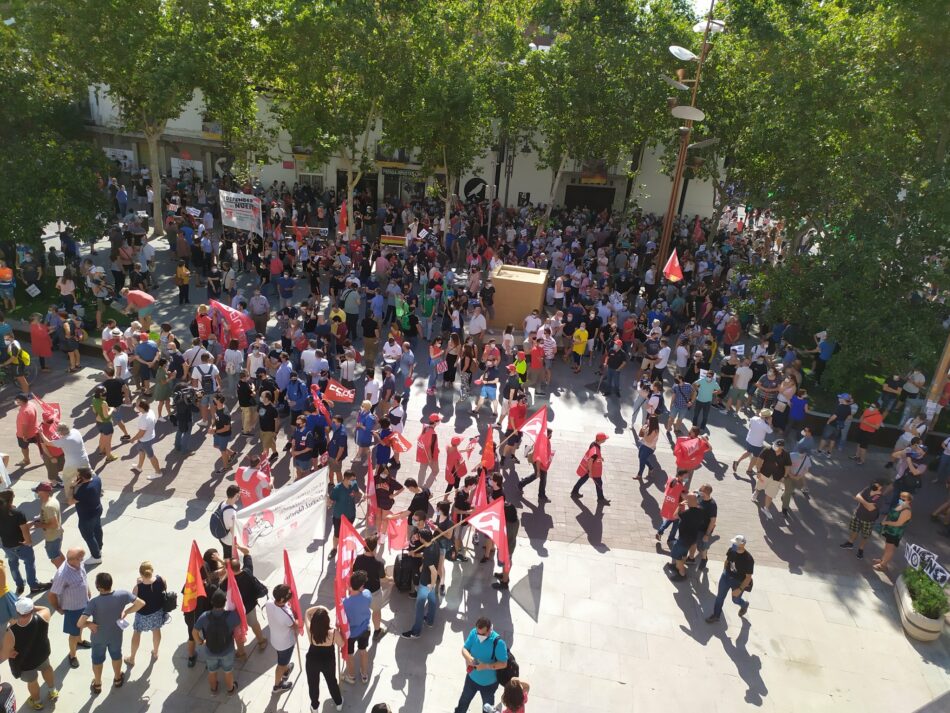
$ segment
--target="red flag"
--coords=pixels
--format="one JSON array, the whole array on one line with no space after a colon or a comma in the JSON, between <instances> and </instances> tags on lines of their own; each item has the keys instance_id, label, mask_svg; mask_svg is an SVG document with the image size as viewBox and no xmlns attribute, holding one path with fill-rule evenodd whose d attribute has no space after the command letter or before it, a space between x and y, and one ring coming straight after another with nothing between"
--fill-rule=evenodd
<instances>
[{"instance_id":1,"label":"red flag","mask_svg":"<svg viewBox=\"0 0 950 713\"><path fill-rule=\"evenodd\" d=\"M320 390L317 384L311 384L311 395L316 409L324 418L329 426L332 422L332 418L321 396Z\"/></svg>"},{"instance_id":2,"label":"red flag","mask_svg":"<svg viewBox=\"0 0 950 713\"><path fill-rule=\"evenodd\" d=\"M401 550L406 548L408 543L408 516L405 515L388 521L387 530L387 537L389 546L391 550Z\"/></svg>"},{"instance_id":3,"label":"red flag","mask_svg":"<svg viewBox=\"0 0 950 713\"><path fill-rule=\"evenodd\" d=\"M533 455L533 459L538 462L542 470L549 470L553 458L553 453L551 450L550 440L547 434L547 428L537 438L534 445Z\"/></svg>"},{"instance_id":4,"label":"red flag","mask_svg":"<svg viewBox=\"0 0 950 713\"><path fill-rule=\"evenodd\" d=\"M472 506L473 510L477 510L485 506L488 502L487 488L485 470L484 468L479 470L477 485L472 498Z\"/></svg>"},{"instance_id":5,"label":"red flag","mask_svg":"<svg viewBox=\"0 0 950 713\"><path fill-rule=\"evenodd\" d=\"M489 470L494 468L496 463L494 437L494 430L490 427L487 432L486 437L485 444L482 451L481 462L481 466Z\"/></svg>"},{"instance_id":6,"label":"red flag","mask_svg":"<svg viewBox=\"0 0 950 713\"><path fill-rule=\"evenodd\" d=\"M510 569L510 556L508 545L504 511L504 498L498 498L489 505L476 512L467 519L468 523L477 530L491 538L497 548L499 560L502 562L505 573Z\"/></svg>"},{"instance_id":7,"label":"red flag","mask_svg":"<svg viewBox=\"0 0 950 713\"><path fill-rule=\"evenodd\" d=\"M343 600L347 596L353 563L359 551L365 547L365 542L356 531L345 515L341 517L341 523L336 560L335 597L336 623L345 642L348 638L349 629L343 604ZM344 659L349 657L344 646L342 653Z\"/></svg>"},{"instance_id":8,"label":"red flag","mask_svg":"<svg viewBox=\"0 0 950 713\"><path fill-rule=\"evenodd\" d=\"M472 436L468 441L464 448L459 449L459 452L464 456L464 460L468 460L478 445L480 440L478 436Z\"/></svg>"},{"instance_id":9,"label":"red flag","mask_svg":"<svg viewBox=\"0 0 950 713\"><path fill-rule=\"evenodd\" d=\"M248 627L246 613L245 609L231 565L230 561L226 561L227 579L227 601L225 607L226 610L236 612L240 621L239 629L235 636L237 640L244 641Z\"/></svg>"},{"instance_id":10,"label":"red flag","mask_svg":"<svg viewBox=\"0 0 950 713\"><path fill-rule=\"evenodd\" d=\"M41 415L44 420L49 419L54 430L58 426L61 420L61 406L57 403L46 403L34 395L34 400L40 408Z\"/></svg>"},{"instance_id":11,"label":"red flag","mask_svg":"<svg viewBox=\"0 0 950 713\"><path fill-rule=\"evenodd\" d=\"M540 434L546 434L547 430L547 407L543 407L534 414L522 424L519 430L530 439L528 446L536 441Z\"/></svg>"},{"instance_id":12,"label":"red flag","mask_svg":"<svg viewBox=\"0 0 950 713\"><path fill-rule=\"evenodd\" d=\"M341 204L340 213L340 217L338 225L338 232L346 235L347 229L348 219L347 206L347 202L345 198Z\"/></svg>"},{"instance_id":13,"label":"red flag","mask_svg":"<svg viewBox=\"0 0 950 713\"><path fill-rule=\"evenodd\" d=\"M375 478L373 456L373 448L370 448L368 454L368 461L366 487L366 491L368 503L366 522L367 526L371 527L375 525L376 513L378 505L375 487Z\"/></svg>"},{"instance_id":14,"label":"red flag","mask_svg":"<svg viewBox=\"0 0 950 713\"><path fill-rule=\"evenodd\" d=\"M238 467L235 476L235 482L241 489L241 505L246 507L269 495L271 491L271 479L269 473L269 462L264 459L267 464L267 472L262 462L260 468Z\"/></svg>"},{"instance_id":15,"label":"red flag","mask_svg":"<svg viewBox=\"0 0 950 713\"><path fill-rule=\"evenodd\" d=\"M272 476L271 471L271 467L269 459L261 459L259 466L259 470L263 473L269 478L273 477Z\"/></svg>"},{"instance_id":16,"label":"red flag","mask_svg":"<svg viewBox=\"0 0 950 713\"><path fill-rule=\"evenodd\" d=\"M203 562L201 554L195 541L193 540L186 574L186 578L182 596L182 603L181 607L183 612L190 612L196 610L198 597L207 595L201 573L201 569Z\"/></svg>"},{"instance_id":17,"label":"red flag","mask_svg":"<svg viewBox=\"0 0 950 713\"><path fill-rule=\"evenodd\" d=\"M386 440L388 445L394 450L399 453L405 453L412 449L412 443L400 433L394 431Z\"/></svg>"},{"instance_id":18,"label":"red flag","mask_svg":"<svg viewBox=\"0 0 950 713\"><path fill-rule=\"evenodd\" d=\"M304 622L298 594L287 551L283 550L284 568L284 584L291 589L291 595L290 606L297 620L298 635L302 634L304 630Z\"/></svg>"},{"instance_id":19,"label":"red flag","mask_svg":"<svg viewBox=\"0 0 950 713\"><path fill-rule=\"evenodd\" d=\"M331 378L328 382L325 394L326 400L345 403L354 403L356 393L355 389L348 389L338 382Z\"/></svg>"},{"instance_id":20,"label":"red flag","mask_svg":"<svg viewBox=\"0 0 950 713\"><path fill-rule=\"evenodd\" d=\"M664 277L671 282L677 282L683 280L683 274L677 255L676 249L674 248L663 270Z\"/></svg>"}]
</instances>

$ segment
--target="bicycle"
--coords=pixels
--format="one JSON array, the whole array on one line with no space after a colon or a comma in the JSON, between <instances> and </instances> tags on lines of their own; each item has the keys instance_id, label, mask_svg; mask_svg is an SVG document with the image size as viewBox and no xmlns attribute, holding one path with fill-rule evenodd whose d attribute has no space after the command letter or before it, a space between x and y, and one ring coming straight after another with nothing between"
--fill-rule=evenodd
<instances>
[{"instance_id":1,"label":"bicycle","mask_svg":"<svg viewBox=\"0 0 950 713\"><path fill-rule=\"evenodd\" d=\"M23 366L24 373L23 374L28 384L32 386L39 375L39 366L35 361L31 361L32 364ZM11 365L0 367L0 389L9 382L16 383L16 375L10 373Z\"/></svg>"}]
</instances>

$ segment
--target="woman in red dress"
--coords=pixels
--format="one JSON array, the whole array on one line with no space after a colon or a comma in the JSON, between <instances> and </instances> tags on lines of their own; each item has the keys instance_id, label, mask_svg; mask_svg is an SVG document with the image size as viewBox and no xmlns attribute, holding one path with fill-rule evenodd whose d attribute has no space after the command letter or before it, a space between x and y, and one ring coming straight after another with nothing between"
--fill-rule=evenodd
<instances>
[{"instance_id":1,"label":"woman in red dress","mask_svg":"<svg viewBox=\"0 0 950 713\"><path fill-rule=\"evenodd\" d=\"M47 372L50 371L46 363L46 359L52 357L52 342L48 326L42 323L42 315L38 313L33 313L30 318L30 338L33 355L39 359L41 371Z\"/></svg>"}]
</instances>

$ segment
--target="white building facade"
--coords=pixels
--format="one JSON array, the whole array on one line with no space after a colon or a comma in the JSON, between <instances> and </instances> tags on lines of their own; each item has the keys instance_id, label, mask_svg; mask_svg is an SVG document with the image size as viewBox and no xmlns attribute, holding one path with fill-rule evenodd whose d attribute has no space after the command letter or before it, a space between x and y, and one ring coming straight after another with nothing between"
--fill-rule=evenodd
<instances>
[{"instance_id":1,"label":"white building facade","mask_svg":"<svg viewBox=\"0 0 950 713\"><path fill-rule=\"evenodd\" d=\"M610 208L615 211L639 207L644 213L665 214L673 182L661 169L662 147L645 147L621 163L609 166L602 162L569 162L553 200L555 205L573 207ZM224 143L220 126L204 118L201 94L197 92L180 116L169 122L159 144L159 167L163 174L176 176L186 168L207 181L228 171L234 160ZM554 171L539 167L537 154L528 146L510 146L500 149L488 147L458 183L458 193L462 198L486 184L495 186L494 193L506 206L517 206L520 202L548 203ZM288 133L280 129L268 163L255 168L255 177L264 185L306 183L321 191L331 188L340 193L345 192L346 162L337 156L320 166L312 166L309 155L294 145ZM386 148L377 128L369 140L376 159L374 169L363 176L358 187L378 198L417 195L441 175L425 177L410 151ZM143 136L123 129L115 106L103 88L89 87L89 130L94 141L128 172L148 164L148 150ZM710 181L686 179L681 213L711 217L713 210L714 191ZM270 115L262 98L258 104L262 118Z\"/></svg>"}]
</instances>

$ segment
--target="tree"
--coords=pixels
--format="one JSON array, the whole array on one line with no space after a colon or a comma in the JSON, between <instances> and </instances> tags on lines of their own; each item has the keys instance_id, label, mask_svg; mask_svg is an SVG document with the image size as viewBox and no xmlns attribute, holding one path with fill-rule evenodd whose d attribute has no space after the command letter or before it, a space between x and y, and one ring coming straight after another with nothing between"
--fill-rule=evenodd
<instances>
[{"instance_id":1,"label":"tree","mask_svg":"<svg viewBox=\"0 0 950 713\"><path fill-rule=\"evenodd\" d=\"M82 121L76 106L74 89L58 73L52 72L34 56L17 26L0 26L0 100L4 109L0 114L0 139L4 148L0 154L0 206L0 240L22 242L39 245L43 230L48 223L61 220L71 224L79 237L98 233L103 227L101 217L108 207L100 185L108 164L105 154L91 146L82 134Z\"/></svg>"},{"instance_id":2,"label":"tree","mask_svg":"<svg viewBox=\"0 0 950 713\"><path fill-rule=\"evenodd\" d=\"M825 374L839 389L855 387L873 360L875 372L901 371L913 362L929 368L946 334L940 324L946 308L932 300L950 288L946 268L950 197L946 174L950 111L950 60L943 45L950 29L945 4L936 0L902 3L729 0L725 32L711 56L704 94L715 97L714 131L733 160L731 169L751 204L770 208L785 219L795 240L800 223L818 231L806 255L793 253L784 263L764 268L754 282L757 303L768 306L766 316L787 317L811 330L826 329L842 346Z\"/></svg>"},{"instance_id":3,"label":"tree","mask_svg":"<svg viewBox=\"0 0 950 713\"><path fill-rule=\"evenodd\" d=\"M275 37L278 50L273 54L280 70L275 72L273 92L274 111L291 136L293 144L307 147L312 165L321 166L336 154L345 161L347 177L347 196L351 197L363 174L371 169L375 161L376 148L372 141L374 132L386 130L388 117L409 114L402 106L408 101L409 61L414 31L411 0L332 0L316 3L287 1L275 18L270 30ZM347 200L347 232L351 235L354 228L352 200Z\"/></svg>"},{"instance_id":4,"label":"tree","mask_svg":"<svg viewBox=\"0 0 950 713\"><path fill-rule=\"evenodd\" d=\"M687 32L688 10L684 4L667 0L656 2L641 0L551 0L540 7L539 24L550 26L554 39L549 51L534 52L527 58L534 80L532 87L535 96L525 99L534 105L540 137L536 145L543 166L553 171L553 177L547 208L549 214L569 160L605 160L610 166L631 153L634 146L653 140L670 122L666 101L666 89L658 77L668 64L665 48Z\"/></svg>"},{"instance_id":5,"label":"tree","mask_svg":"<svg viewBox=\"0 0 950 713\"><path fill-rule=\"evenodd\" d=\"M198 90L207 112L222 122L225 136L235 139L256 122L255 69L264 38L256 13L262 12L262 4L247 0L126 0L120 3L79 0L35 0L24 6L23 19L34 44L57 70L94 85L109 95L117 107L125 129L142 133L149 148L149 165L154 187L155 235L163 234L158 143L169 121L178 117Z\"/></svg>"},{"instance_id":6,"label":"tree","mask_svg":"<svg viewBox=\"0 0 950 713\"><path fill-rule=\"evenodd\" d=\"M417 37L411 48L412 65L410 94L415 100L405 107L410 114L394 118L391 132L401 145L415 147L424 172L431 175L441 168L445 171L444 199L446 220L450 216L454 188L459 178L485 150L496 143L494 129L500 118L510 119L509 108L501 101L512 96L502 84L512 79L512 71L526 55L528 44L525 34L529 17L521 3L485 3L478 0L426 0L418 3L414 22L419 26L439 29Z\"/></svg>"}]
</instances>

